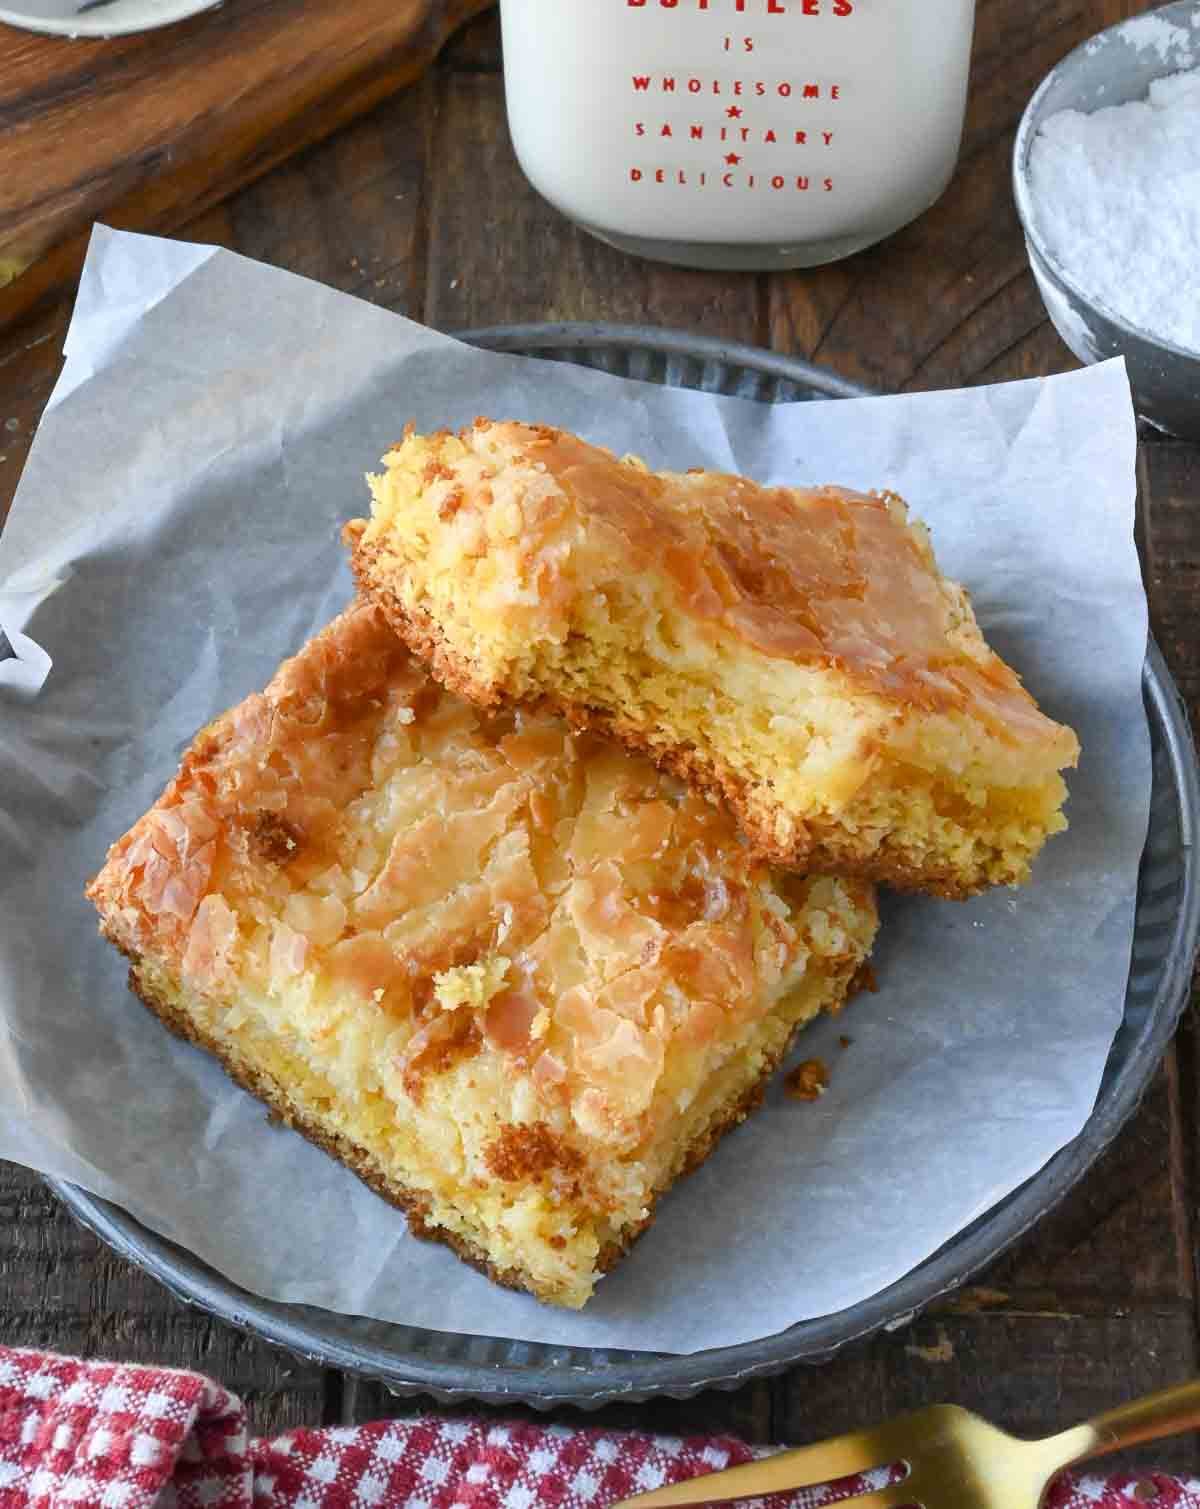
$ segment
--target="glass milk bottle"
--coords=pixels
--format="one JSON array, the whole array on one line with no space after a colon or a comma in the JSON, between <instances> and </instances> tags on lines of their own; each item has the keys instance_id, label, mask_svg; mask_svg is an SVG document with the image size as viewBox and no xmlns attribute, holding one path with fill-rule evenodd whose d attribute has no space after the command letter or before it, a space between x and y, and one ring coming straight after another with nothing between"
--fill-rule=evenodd
<instances>
[{"instance_id":1,"label":"glass milk bottle","mask_svg":"<svg viewBox=\"0 0 1200 1509\"><path fill-rule=\"evenodd\" d=\"M501 0L507 107L514 147L527 178L552 205L595 235L630 253L705 269L767 269L813 266L846 256L898 230L937 200L953 174L962 131L975 0Z\"/></svg>"}]
</instances>

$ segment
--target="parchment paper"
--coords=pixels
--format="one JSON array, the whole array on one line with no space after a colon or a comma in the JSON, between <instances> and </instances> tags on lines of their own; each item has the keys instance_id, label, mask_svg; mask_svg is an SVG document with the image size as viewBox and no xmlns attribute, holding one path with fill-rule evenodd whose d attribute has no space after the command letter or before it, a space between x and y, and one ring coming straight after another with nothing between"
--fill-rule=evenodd
<instances>
[{"instance_id":1,"label":"parchment paper","mask_svg":"<svg viewBox=\"0 0 1200 1509\"><path fill-rule=\"evenodd\" d=\"M370 305L222 251L97 230L84 275L62 375L36 438L0 552L0 622L19 653L0 686L0 1153L106 1195L256 1293L413 1324L552 1342L687 1351L742 1341L851 1304L898 1277L1037 1169L1085 1124L1123 1004L1138 860L1146 829L1151 766L1139 684L1148 620L1132 539L1135 428L1121 363L1049 379L958 392L772 407L630 383L574 368L479 353ZM126 994L123 963L99 939L81 891L111 843L156 797L197 728L265 681L351 595L338 526L367 505L362 477L411 417L422 428L466 423L478 413L558 423L656 464L742 470L763 480L896 488L930 525L942 567L968 584L986 632L1051 714L1078 729L1085 755L1070 783L1070 832L1051 841L1029 887L962 904L888 898L876 957L881 990L804 1035L799 1054L825 1058L833 1079L819 1104L794 1104L778 1095L667 1200L652 1229L582 1314L558 1313L495 1288L442 1249L409 1238L400 1217L331 1160L278 1128L201 1053L176 1042Z\"/></svg>"}]
</instances>

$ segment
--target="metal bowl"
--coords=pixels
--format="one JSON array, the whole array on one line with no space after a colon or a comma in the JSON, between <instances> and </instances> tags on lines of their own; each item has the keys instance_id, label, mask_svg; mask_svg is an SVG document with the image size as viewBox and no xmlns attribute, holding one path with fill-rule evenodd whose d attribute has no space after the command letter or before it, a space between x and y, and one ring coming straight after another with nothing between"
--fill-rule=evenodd
<instances>
[{"instance_id":1,"label":"metal bowl","mask_svg":"<svg viewBox=\"0 0 1200 1509\"><path fill-rule=\"evenodd\" d=\"M72 1212L120 1254L155 1276L178 1296L310 1360L379 1379L398 1394L426 1393L443 1402L474 1400L548 1408L568 1403L586 1408L665 1395L684 1399L709 1388L730 1389L801 1363L821 1363L849 1342L901 1323L995 1259L1065 1195L1101 1154L1139 1102L1161 1059L1188 995L1200 926L1200 892L1192 853L1200 796L1200 776L1183 705L1156 647L1149 645L1142 686L1151 736L1153 771L1148 835L1142 861L1124 1020L1115 1038L1092 1116L1081 1134L1024 1184L904 1277L861 1304L748 1343L685 1356L549 1345L395 1325L257 1298L135 1221L126 1212L75 1187L51 1180L52 1187ZM491 349L573 362L627 377L775 402L856 396L866 391L807 363L751 348L676 333L605 325L534 325L470 332L466 338Z\"/></svg>"},{"instance_id":2,"label":"metal bowl","mask_svg":"<svg viewBox=\"0 0 1200 1509\"><path fill-rule=\"evenodd\" d=\"M1129 324L1075 279L1050 250L1038 227L1027 171L1034 139L1047 117L1067 108L1087 112L1144 98L1153 79L1200 65L1200 0L1180 0L1110 27L1076 48L1046 77L1027 105L1016 136L1013 163L1014 195L1032 270L1050 319L1067 347L1085 364L1120 355L1125 357L1137 413L1160 429L1184 438L1200 440L1200 355Z\"/></svg>"}]
</instances>

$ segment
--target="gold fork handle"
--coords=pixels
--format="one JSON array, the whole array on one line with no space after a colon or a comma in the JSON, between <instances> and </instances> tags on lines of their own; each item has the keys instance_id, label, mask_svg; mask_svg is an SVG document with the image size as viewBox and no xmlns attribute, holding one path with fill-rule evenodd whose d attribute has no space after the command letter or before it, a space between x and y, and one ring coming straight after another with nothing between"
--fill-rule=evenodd
<instances>
[{"instance_id":1,"label":"gold fork handle","mask_svg":"<svg viewBox=\"0 0 1200 1509\"><path fill-rule=\"evenodd\" d=\"M1092 1441L1079 1454L1079 1458L1104 1455L1125 1447L1200 1428L1200 1379L1148 1395L1094 1417L1084 1428L1092 1433Z\"/></svg>"}]
</instances>

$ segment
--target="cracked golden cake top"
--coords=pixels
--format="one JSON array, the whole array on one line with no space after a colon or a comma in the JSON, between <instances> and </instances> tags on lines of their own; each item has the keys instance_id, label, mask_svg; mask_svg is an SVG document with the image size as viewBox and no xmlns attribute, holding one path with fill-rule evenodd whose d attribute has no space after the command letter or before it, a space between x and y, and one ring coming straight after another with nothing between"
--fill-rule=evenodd
<instances>
[{"instance_id":1,"label":"cracked golden cake top","mask_svg":"<svg viewBox=\"0 0 1200 1509\"><path fill-rule=\"evenodd\" d=\"M270 684L201 733L162 798L112 849L89 893L101 911L108 936L134 958L149 955L180 973L185 986L234 1001L240 988L276 994L302 987L324 1005L321 1032L360 1013L393 1026L388 1059L365 1075L420 1097L425 1076L466 1055L502 1054L544 1104L567 1108L578 1136L617 1148L633 1148L676 1111L712 1041L759 1017L814 964L860 957L874 929L874 901L869 884L781 876L752 860L729 816L646 762L544 714L482 712L436 686L372 606L356 605L283 666Z\"/></svg>"}]
</instances>

